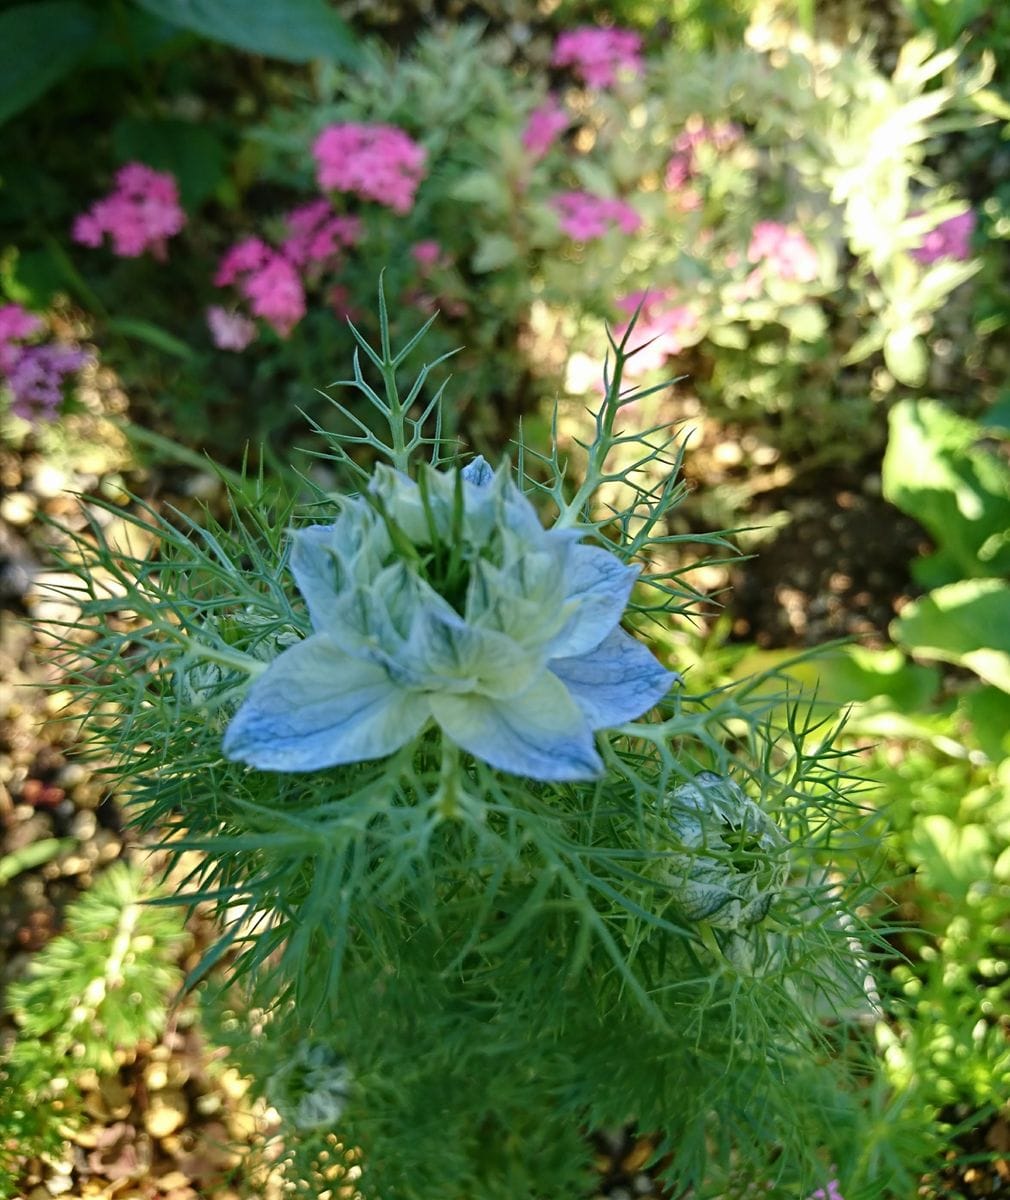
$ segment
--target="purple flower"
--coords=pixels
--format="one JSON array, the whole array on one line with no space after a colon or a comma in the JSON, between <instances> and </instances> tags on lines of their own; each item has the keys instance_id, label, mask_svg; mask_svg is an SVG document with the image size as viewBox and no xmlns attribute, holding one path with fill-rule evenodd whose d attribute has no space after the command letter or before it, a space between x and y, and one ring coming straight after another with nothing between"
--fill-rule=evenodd
<instances>
[{"instance_id":1,"label":"purple flower","mask_svg":"<svg viewBox=\"0 0 1010 1200\"><path fill-rule=\"evenodd\" d=\"M971 254L971 241L976 225L976 216L971 208L940 223L925 235L920 245L911 251L913 257L923 265L929 265L941 259L966 260Z\"/></svg>"},{"instance_id":2,"label":"purple flower","mask_svg":"<svg viewBox=\"0 0 1010 1200\"><path fill-rule=\"evenodd\" d=\"M564 131L570 123L568 115L552 95L530 113L522 135L522 144L535 161L541 159L554 143L558 135Z\"/></svg>"},{"instance_id":3,"label":"purple flower","mask_svg":"<svg viewBox=\"0 0 1010 1200\"><path fill-rule=\"evenodd\" d=\"M12 410L16 415L30 421L47 421L53 419L62 401L65 377L80 368L87 359L87 354L79 349L56 345L19 347L9 366L5 368L6 380L13 397Z\"/></svg>"}]
</instances>

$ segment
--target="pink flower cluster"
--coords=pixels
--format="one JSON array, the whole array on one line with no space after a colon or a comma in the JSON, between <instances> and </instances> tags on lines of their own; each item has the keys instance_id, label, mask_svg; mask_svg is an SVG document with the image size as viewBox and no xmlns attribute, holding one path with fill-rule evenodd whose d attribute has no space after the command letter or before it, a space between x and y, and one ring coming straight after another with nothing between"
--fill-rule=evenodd
<instances>
[{"instance_id":1,"label":"pink flower cluster","mask_svg":"<svg viewBox=\"0 0 1010 1200\"><path fill-rule=\"evenodd\" d=\"M778 278L786 281L811 282L819 277L819 262L815 250L805 236L796 228L773 221L760 221L753 228L747 254L750 263L765 265L766 270Z\"/></svg>"},{"instance_id":2,"label":"pink flower cluster","mask_svg":"<svg viewBox=\"0 0 1010 1200\"><path fill-rule=\"evenodd\" d=\"M214 279L215 285L221 287L234 285L249 304L253 314L263 319L283 337L287 337L306 312L305 294L302 281L294 264L282 253L255 236L239 241L223 256ZM233 347L216 342L222 349ZM215 336L215 325L211 324L211 333Z\"/></svg>"},{"instance_id":3,"label":"pink flower cluster","mask_svg":"<svg viewBox=\"0 0 1010 1200\"><path fill-rule=\"evenodd\" d=\"M522 135L522 145L530 154L534 161L542 159L558 137L571 123L567 113L552 96L530 113Z\"/></svg>"},{"instance_id":4,"label":"pink flower cluster","mask_svg":"<svg viewBox=\"0 0 1010 1200\"><path fill-rule=\"evenodd\" d=\"M233 246L221 259L214 281L218 287L235 286L254 314L267 322L283 337L287 337L307 311L303 276L318 279L324 272L336 268L343 250L355 244L361 236L361 223L358 218L334 213L328 201L321 199L293 210L286 217L288 233L278 250L256 237L247 238ZM216 306L207 310L207 322L215 345L222 349L241 351L254 339L255 329L245 317Z\"/></svg>"},{"instance_id":5,"label":"pink flower cluster","mask_svg":"<svg viewBox=\"0 0 1010 1200\"><path fill-rule=\"evenodd\" d=\"M633 356L625 363L624 378L629 382L636 382L649 373L662 367L668 358L678 354L698 339L694 336L699 324L697 316L688 306L672 304L672 293L638 291L616 302L619 307L629 318L615 326L614 335L619 341L629 329L631 317L641 305L632 335Z\"/></svg>"},{"instance_id":6,"label":"pink flower cluster","mask_svg":"<svg viewBox=\"0 0 1010 1200\"><path fill-rule=\"evenodd\" d=\"M976 224L975 213L969 208L965 212L956 215L941 223L925 235L921 244L912 251L912 256L923 265L928 265L945 258L957 260L966 260L971 254L971 240Z\"/></svg>"},{"instance_id":7,"label":"pink flower cluster","mask_svg":"<svg viewBox=\"0 0 1010 1200\"><path fill-rule=\"evenodd\" d=\"M317 180L322 189L353 193L364 199L386 205L401 214L407 213L413 205L416 190L425 174L427 151L398 127L382 124L343 123L328 126L316 139L312 149L317 165Z\"/></svg>"},{"instance_id":8,"label":"pink flower cluster","mask_svg":"<svg viewBox=\"0 0 1010 1200\"><path fill-rule=\"evenodd\" d=\"M571 66L577 75L591 87L606 88L614 83L620 70L624 70L637 75L643 70L642 37L633 31L585 26L562 33L555 43L551 61L554 66Z\"/></svg>"},{"instance_id":9,"label":"pink flower cluster","mask_svg":"<svg viewBox=\"0 0 1010 1200\"><path fill-rule=\"evenodd\" d=\"M343 250L352 246L360 239L362 229L361 222L357 217L335 214L326 199L321 199L295 209L287 215L288 236L282 244L282 251L292 263L300 268L333 266Z\"/></svg>"},{"instance_id":10,"label":"pink flower cluster","mask_svg":"<svg viewBox=\"0 0 1010 1200\"><path fill-rule=\"evenodd\" d=\"M12 412L27 420L53 420L62 401L65 377L80 368L87 359L87 354L76 348L52 344L26 345L17 344L42 330L42 320L16 305L0 306L0 380L5 381L13 396Z\"/></svg>"},{"instance_id":11,"label":"pink flower cluster","mask_svg":"<svg viewBox=\"0 0 1010 1200\"><path fill-rule=\"evenodd\" d=\"M697 175L697 150L704 145L710 145L719 153L725 152L741 140L744 132L739 125L729 121L719 121L712 125L693 119L673 142L673 154L666 169L665 184L666 190L675 191L681 189Z\"/></svg>"},{"instance_id":12,"label":"pink flower cluster","mask_svg":"<svg viewBox=\"0 0 1010 1200\"><path fill-rule=\"evenodd\" d=\"M93 247L100 246L105 235L110 237L114 254L123 257L137 257L148 250L161 262L167 257L166 240L181 231L187 219L180 206L176 181L170 173L157 171L141 163L131 163L122 167L116 174L116 189L75 219L72 234L75 241Z\"/></svg>"},{"instance_id":13,"label":"pink flower cluster","mask_svg":"<svg viewBox=\"0 0 1010 1200\"><path fill-rule=\"evenodd\" d=\"M642 224L641 217L633 207L625 201L598 196L587 192L570 191L553 196L551 203L558 215L561 229L574 240L584 242L602 237L615 226L628 234L636 232Z\"/></svg>"}]
</instances>

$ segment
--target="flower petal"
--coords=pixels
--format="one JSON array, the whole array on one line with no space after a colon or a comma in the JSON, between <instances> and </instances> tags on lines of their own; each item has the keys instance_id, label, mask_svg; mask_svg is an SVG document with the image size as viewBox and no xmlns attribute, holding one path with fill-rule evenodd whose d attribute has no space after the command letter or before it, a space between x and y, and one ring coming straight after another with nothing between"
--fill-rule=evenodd
<instances>
[{"instance_id":1,"label":"flower petal","mask_svg":"<svg viewBox=\"0 0 1010 1200\"><path fill-rule=\"evenodd\" d=\"M629 596L639 573L639 567L625 565L613 554L599 547L575 545L570 548L565 571L565 607L572 611L565 625L546 647L549 659L580 655L598 646L617 625L624 611Z\"/></svg>"},{"instance_id":2,"label":"flower petal","mask_svg":"<svg viewBox=\"0 0 1010 1200\"><path fill-rule=\"evenodd\" d=\"M591 732L582 713L561 682L545 671L527 690L507 700L478 695L432 695L428 697L434 718L447 736L465 750L498 769L544 781L580 780L598 777L602 771L602 762L596 751Z\"/></svg>"},{"instance_id":3,"label":"flower petal","mask_svg":"<svg viewBox=\"0 0 1010 1200\"><path fill-rule=\"evenodd\" d=\"M494 471L481 454L477 455L461 472L463 479L479 487L489 486L494 480Z\"/></svg>"},{"instance_id":4,"label":"flower petal","mask_svg":"<svg viewBox=\"0 0 1010 1200\"><path fill-rule=\"evenodd\" d=\"M297 586L306 602L313 628L319 629L328 624L336 606L340 567L339 560L334 552L334 525L312 525L291 532L292 548L289 564Z\"/></svg>"},{"instance_id":5,"label":"flower petal","mask_svg":"<svg viewBox=\"0 0 1010 1200\"><path fill-rule=\"evenodd\" d=\"M226 756L262 769L282 771L306 771L388 755L417 735L431 714L425 699L396 685L381 666L349 657L330 636L317 633L280 654L254 683L227 730L222 748Z\"/></svg>"},{"instance_id":6,"label":"flower petal","mask_svg":"<svg viewBox=\"0 0 1010 1200\"><path fill-rule=\"evenodd\" d=\"M585 715L592 730L608 728L640 716L666 695L677 676L665 669L647 648L619 628L615 628L595 650L581 656L550 660L548 668L566 687Z\"/></svg>"},{"instance_id":7,"label":"flower petal","mask_svg":"<svg viewBox=\"0 0 1010 1200\"><path fill-rule=\"evenodd\" d=\"M444 692L458 695L476 693L500 699L523 693L543 667L541 659L502 633L469 625L453 612L447 614L430 608L420 612L401 651L400 661L414 672L425 692Z\"/></svg>"}]
</instances>

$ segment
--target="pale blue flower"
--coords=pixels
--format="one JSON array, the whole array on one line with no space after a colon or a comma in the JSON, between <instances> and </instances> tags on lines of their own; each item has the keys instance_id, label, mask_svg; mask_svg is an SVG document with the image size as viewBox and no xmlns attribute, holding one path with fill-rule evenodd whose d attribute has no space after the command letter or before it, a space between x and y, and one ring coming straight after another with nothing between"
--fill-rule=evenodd
<instances>
[{"instance_id":1,"label":"pale blue flower","mask_svg":"<svg viewBox=\"0 0 1010 1200\"><path fill-rule=\"evenodd\" d=\"M496 768L544 781L594 778L603 770L593 733L640 716L665 695L673 678L647 649L618 627L639 568L626 566L604 549L579 543L580 531L543 529L532 505L510 479L507 468L494 473L481 457L460 472L426 469L417 482L385 466L378 467L368 495L345 499L334 523L294 531L291 568L315 632L280 654L254 683L226 732L224 754L266 770L305 771L390 755L434 723L454 744Z\"/></svg>"}]
</instances>

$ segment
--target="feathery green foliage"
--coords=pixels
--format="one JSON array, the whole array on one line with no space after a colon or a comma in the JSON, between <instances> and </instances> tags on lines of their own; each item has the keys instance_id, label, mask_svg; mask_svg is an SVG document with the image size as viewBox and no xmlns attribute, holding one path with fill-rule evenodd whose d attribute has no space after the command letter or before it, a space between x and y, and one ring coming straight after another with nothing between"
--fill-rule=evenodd
<instances>
[{"instance_id":1,"label":"feathery green foliage","mask_svg":"<svg viewBox=\"0 0 1010 1200\"><path fill-rule=\"evenodd\" d=\"M318 489L287 499L247 486L225 522L135 504L128 518L155 546L146 556L116 553L97 524L77 538L76 572L91 640L80 646L80 622L66 633L81 661L77 691L89 699L94 752L108 758L141 828L157 833L171 860L195 861L181 900L215 905L223 933L189 982L227 963L219 1004L231 1004L236 1060L289 1117L283 1138L292 1178L313 1195L335 1169L333 1137L361 1152L365 1195L406 1198L555 1196L587 1185L591 1156L580 1130L633 1120L662 1132L663 1177L702 1196L714 1169L747 1170L801 1193L837 1154L845 1067L831 1064L838 1023L867 1010L867 959L855 906L870 884L863 874L875 836L859 815L858 789L826 728L767 678L727 690L694 693L682 679L656 715L597 735L607 775L587 783L544 784L501 773L459 751L430 728L390 758L300 775L253 771L221 757L221 736L246 686L278 652L311 631L285 571L286 526L328 517L334 499ZM683 446L660 429L650 431L625 467L630 440L619 429L622 377L631 331L617 344L594 436L580 465L520 443L518 483L557 510L549 516L646 569L631 617L664 620L690 609L695 595L676 570L648 571L684 491L675 476ZM357 355L351 384L375 414L375 428L336 405L351 433L326 433L332 458L350 487L362 486L361 448L405 471L451 456L437 420L444 392L421 399L432 363L402 400L396 382L408 349L393 353L383 304L379 351L357 338L384 391L368 383ZM682 876L692 861L729 881L774 880L755 920L726 923L686 911ZM680 839L677 818L711 819L684 802L684 785L693 781L747 798L780 833L757 841L731 820L701 843ZM602 484L620 485L629 503L601 512L595 496ZM293 1113L331 1113L333 1125L299 1128ZM318 1095L321 1062L332 1064L341 1086ZM266 1011L262 1034L250 1036L244 1005Z\"/></svg>"}]
</instances>

